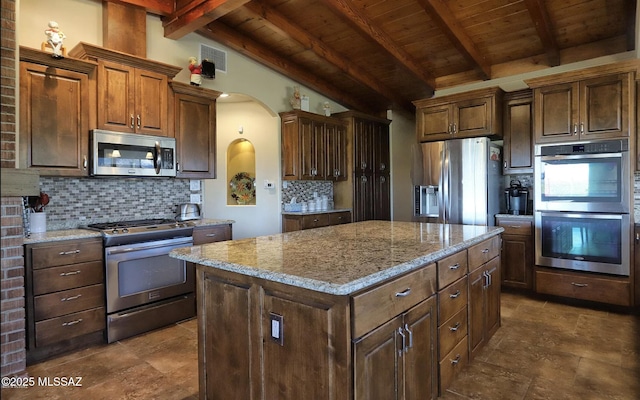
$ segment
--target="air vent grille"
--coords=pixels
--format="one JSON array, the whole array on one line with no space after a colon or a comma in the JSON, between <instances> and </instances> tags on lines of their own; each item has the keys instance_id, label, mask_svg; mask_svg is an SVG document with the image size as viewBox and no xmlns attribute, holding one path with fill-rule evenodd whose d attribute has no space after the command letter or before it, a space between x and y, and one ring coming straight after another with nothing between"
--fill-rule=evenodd
<instances>
[{"instance_id":1,"label":"air vent grille","mask_svg":"<svg viewBox=\"0 0 640 400\"><path fill-rule=\"evenodd\" d=\"M227 54L225 51L209 46L200 43L200 60L207 60L215 62L215 69L222 72L227 72Z\"/></svg>"}]
</instances>

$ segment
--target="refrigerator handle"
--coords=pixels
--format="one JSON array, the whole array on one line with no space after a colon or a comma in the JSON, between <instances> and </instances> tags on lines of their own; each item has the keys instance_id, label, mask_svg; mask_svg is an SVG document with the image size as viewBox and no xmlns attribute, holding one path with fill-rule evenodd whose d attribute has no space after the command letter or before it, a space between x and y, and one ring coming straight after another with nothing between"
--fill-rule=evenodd
<instances>
[{"instance_id":1,"label":"refrigerator handle","mask_svg":"<svg viewBox=\"0 0 640 400\"><path fill-rule=\"evenodd\" d=\"M442 175L441 179L442 189L442 213L441 211L442 219L442 223L447 223L450 218L450 203L449 199L450 193L450 174L449 169L450 155L450 151L446 142L443 145L442 168Z\"/></svg>"}]
</instances>

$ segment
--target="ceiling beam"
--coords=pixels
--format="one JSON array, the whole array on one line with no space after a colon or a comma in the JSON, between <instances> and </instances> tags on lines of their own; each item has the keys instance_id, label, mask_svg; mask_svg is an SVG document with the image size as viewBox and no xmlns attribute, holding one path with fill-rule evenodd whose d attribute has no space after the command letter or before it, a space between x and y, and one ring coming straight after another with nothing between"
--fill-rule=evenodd
<instances>
[{"instance_id":1,"label":"ceiling beam","mask_svg":"<svg viewBox=\"0 0 640 400\"><path fill-rule=\"evenodd\" d=\"M163 19L164 37L176 40L203 27L221 17L248 3L251 0L193 0Z\"/></svg>"},{"instance_id":2,"label":"ceiling beam","mask_svg":"<svg viewBox=\"0 0 640 400\"><path fill-rule=\"evenodd\" d=\"M353 108L365 112L380 112L370 104L366 104L342 90L321 79L307 68L291 62L244 35L222 23L215 21L196 31L205 37L231 48L241 54L271 68L279 73L323 94L346 107Z\"/></svg>"},{"instance_id":3,"label":"ceiling beam","mask_svg":"<svg viewBox=\"0 0 640 400\"><path fill-rule=\"evenodd\" d=\"M274 9L266 5L254 2L250 2L244 7L259 16L265 23L273 26L284 35L288 36L336 67L355 80L389 100L389 103L395 102L399 106L414 112L415 108L397 93L379 82L375 77L358 66L355 60L351 60L348 56L336 52L320 40L295 24Z\"/></svg>"},{"instance_id":4,"label":"ceiling beam","mask_svg":"<svg viewBox=\"0 0 640 400\"><path fill-rule=\"evenodd\" d=\"M422 81L431 93L435 90L435 78L429 74L425 65L420 64L417 60L396 44L395 41L355 7L350 0L324 0L324 3L329 6L340 16L355 27L364 32L365 36L370 37L396 59L402 65L410 71Z\"/></svg>"},{"instance_id":5,"label":"ceiling beam","mask_svg":"<svg viewBox=\"0 0 640 400\"><path fill-rule=\"evenodd\" d=\"M543 0L523 0L526 6L532 19L540 39L547 55L549 66L553 67L560 65L560 52L558 44L556 40L552 24L547 9Z\"/></svg>"},{"instance_id":6,"label":"ceiling beam","mask_svg":"<svg viewBox=\"0 0 640 400\"><path fill-rule=\"evenodd\" d=\"M483 53L479 51L475 44L468 35L457 19L443 0L418 0L418 2L441 30L449 39L457 50L467 59L480 74L483 80L487 80L491 78L491 65Z\"/></svg>"}]
</instances>

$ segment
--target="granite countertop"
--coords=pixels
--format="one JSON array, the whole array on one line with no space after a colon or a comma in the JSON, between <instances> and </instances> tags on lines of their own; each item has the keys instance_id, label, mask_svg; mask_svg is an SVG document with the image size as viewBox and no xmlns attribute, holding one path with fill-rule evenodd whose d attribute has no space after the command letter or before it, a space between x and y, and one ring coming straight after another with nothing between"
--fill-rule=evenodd
<instances>
[{"instance_id":1,"label":"granite countertop","mask_svg":"<svg viewBox=\"0 0 640 400\"><path fill-rule=\"evenodd\" d=\"M316 291L338 295L347 295L447 256L503 232L501 227L382 221L367 221L245 239L213 243L171 250L170 256L206 266L283 283Z\"/></svg>"},{"instance_id":2,"label":"granite countertop","mask_svg":"<svg viewBox=\"0 0 640 400\"><path fill-rule=\"evenodd\" d=\"M353 209L346 208L344 209L339 209L321 210L317 210L312 212L306 211L308 212L294 211L282 211L282 215L307 215L324 214L328 213L347 212L351 212L352 210Z\"/></svg>"},{"instance_id":3,"label":"granite countertop","mask_svg":"<svg viewBox=\"0 0 640 400\"><path fill-rule=\"evenodd\" d=\"M53 230L41 233L33 233L28 237L24 237L24 244L32 244L64 240L83 239L97 237L101 237L101 232L84 228L73 228L71 229L67 229ZM210 226L230 224L236 222L232 220L212 219L201 219L199 220L191 220L185 222L193 223L193 227L206 226Z\"/></svg>"}]
</instances>

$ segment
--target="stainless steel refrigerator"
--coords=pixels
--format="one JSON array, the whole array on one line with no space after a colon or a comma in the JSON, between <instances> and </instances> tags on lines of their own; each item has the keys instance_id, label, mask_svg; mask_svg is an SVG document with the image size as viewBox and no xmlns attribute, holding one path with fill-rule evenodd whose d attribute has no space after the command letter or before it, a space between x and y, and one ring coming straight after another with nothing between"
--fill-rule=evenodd
<instances>
[{"instance_id":1,"label":"stainless steel refrigerator","mask_svg":"<svg viewBox=\"0 0 640 400\"><path fill-rule=\"evenodd\" d=\"M501 147L493 143L487 138L469 138L417 144L413 150L413 159L412 178L414 186L414 220L425 222L437 222L455 224L482 225L495 226L495 215L500 212L504 189L501 164Z\"/></svg>"}]
</instances>

